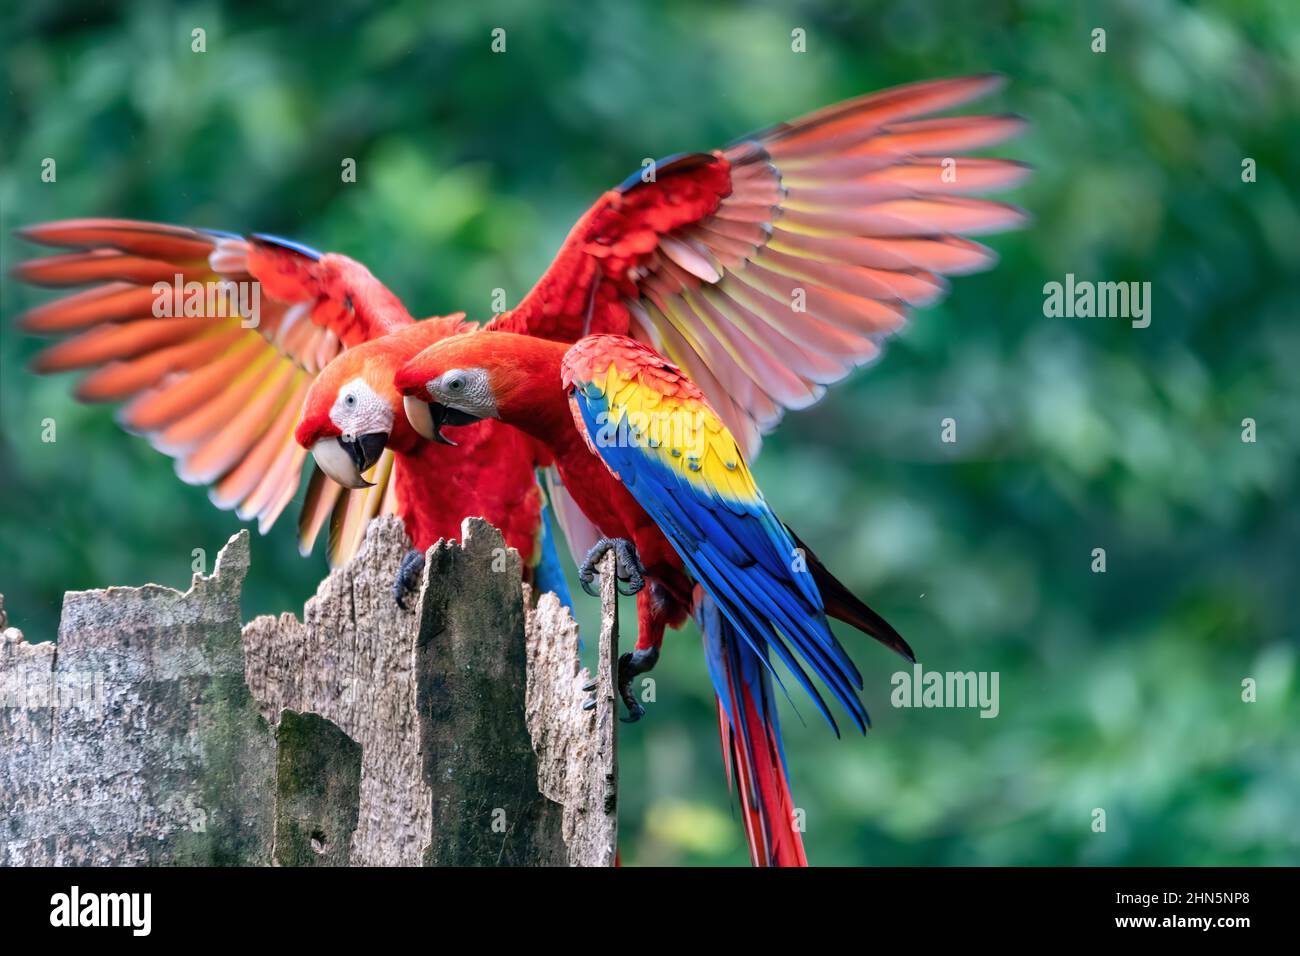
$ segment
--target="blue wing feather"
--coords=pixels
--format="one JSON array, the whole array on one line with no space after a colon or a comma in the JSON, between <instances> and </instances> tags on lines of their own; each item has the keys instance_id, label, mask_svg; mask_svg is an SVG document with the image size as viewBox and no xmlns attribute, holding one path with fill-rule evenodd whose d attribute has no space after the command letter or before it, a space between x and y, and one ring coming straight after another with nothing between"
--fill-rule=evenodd
<instances>
[{"instance_id":1,"label":"blue wing feather","mask_svg":"<svg viewBox=\"0 0 1300 956\"><path fill-rule=\"evenodd\" d=\"M251 240L286 249L303 255L315 261L319 261L322 257L322 253L302 243L265 233L257 233L250 236Z\"/></svg>"},{"instance_id":2,"label":"blue wing feather","mask_svg":"<svg viewBox=\"0 0 1300 956\"><path fill-rule=\"evenodd\" d=\"M539 560L533 571L533 582L539 593L554 592L565 607L572 610L572 601L556 545L555 538L551 525L551 506L544 500L541 511L541 536Z\"/></svg>"},{"instance_id":3,"label":"blue wing feather","mask_svg":"<svg viewBox=\"0 0 1300 956\"><path fill-rule=\"evenodd\" d=\"M599 441L601 413L608 411L607 399L596 389L578 389L573 392L583 423L599 454L664 532L692 574L708 592L754 654L753 666L760 663L781 683L768 660L769 649L788 668L838 735L838 726L799 658L825 683L861 731L869 727L869 718L856 692L862 688L862 677L828 627L820 597L810 575L797 575L789 565L795 548L786 531L762 500L738 507L709 488L685 480L637 441L619 435Z\"/></svg>"}]
</instances>

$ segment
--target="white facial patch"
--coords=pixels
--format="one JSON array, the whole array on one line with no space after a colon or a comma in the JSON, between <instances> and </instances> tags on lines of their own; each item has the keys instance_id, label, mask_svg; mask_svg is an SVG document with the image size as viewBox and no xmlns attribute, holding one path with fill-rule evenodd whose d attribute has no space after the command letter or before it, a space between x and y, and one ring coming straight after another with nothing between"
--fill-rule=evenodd
<instances>
[{"instance_id":1,"label":"white facial patch","mask_svg":"<svg viewBox=\"0 0 1300 956\"><path fill-rule=\"evenodd\" d=\"M487 370L483 368L451 369L427 383L426 388L430 395L446 407L459 410L480 418L498 418L499 414L495 396L491 386Z\"/></svg>"},{"instance_id":2,"label":"white facial patch","mask_svg":"<svg viewBox=\"0 0 1300 956\"><path fill-rule=\"evenodd\" d=\"M329 413L330 420L342 433L343 439L351 441L360 436L375 433L390 433L393 425L392 407L376 393L362 378L358 377L348 382L341 388L338 396Z\"/></svg>"}]
</instances>

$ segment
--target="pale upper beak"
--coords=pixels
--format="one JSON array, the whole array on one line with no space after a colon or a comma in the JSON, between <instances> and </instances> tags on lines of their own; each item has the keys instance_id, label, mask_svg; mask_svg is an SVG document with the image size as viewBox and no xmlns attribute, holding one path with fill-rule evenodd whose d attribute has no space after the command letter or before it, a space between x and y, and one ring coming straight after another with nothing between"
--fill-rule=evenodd
<instances>
[{"instance_id":1,"label":"pale upper beak","mask_svg":"<svg viewBox=\"0 0 1300 956\"><path fill-rule=\"evenodd\" d=\"M458 444L443 434L442 429L443 425L454 426L471 424L480 420L476 415L437 403L428 403L409 395L404 397L404 406L408 420L415 431L425 438L444 445L454 446Z\"/></svg>"},{"instance_id":2,"label":"pale upper beak","mask_svg":"<svg viewBox=\"0 0 1300 956\"><path fill-rule=\"evenodd\" d=\"M428 403L412 395L405 395L403 399L404 410L409 423L414 430L425 439L433 440L435 435L433 418Z\"/></svg>"},{"instance_id":3,"label":"pale upper beak","mask_svg":"<svg viewBox=\"0 0 1300 956\"><path fill-rule=\"evenodd\" d=\"M358 489L374 486L362 476L375 465L384 450L388 437L386 432L374 432L349 440L342 437L321 439L313 445L311 451L316 463L327 476L345 488Z\"/></svg>"}]
</instances>

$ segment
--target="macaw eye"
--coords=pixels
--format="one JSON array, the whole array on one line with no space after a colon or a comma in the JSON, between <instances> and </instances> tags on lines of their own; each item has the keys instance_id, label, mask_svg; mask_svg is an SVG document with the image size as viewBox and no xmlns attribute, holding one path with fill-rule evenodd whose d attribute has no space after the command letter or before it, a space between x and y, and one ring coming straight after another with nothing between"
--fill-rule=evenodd
<instances>
[{"instance_id":1,"label":"macaw eye","mask_svg":"<svg viewBox=\"0 0 1300 956\"><path fill-rule=\"evenodd\" d=\"M346 405L353 408L356 404L356 396L352 394L348 394L344 400Z\"/></svg>"},{"instance_id":2,"label":"macaw eye","mask_svg":"<svg viewBox=\"0 0 1300 956\"><path fill-rule=\"evenodd\" d=\"M456 392L461 391L464 387L464 379L460 377L455 377L448 382L446 387L447 387L449 391Z\"/></svg>"}]
</instances>

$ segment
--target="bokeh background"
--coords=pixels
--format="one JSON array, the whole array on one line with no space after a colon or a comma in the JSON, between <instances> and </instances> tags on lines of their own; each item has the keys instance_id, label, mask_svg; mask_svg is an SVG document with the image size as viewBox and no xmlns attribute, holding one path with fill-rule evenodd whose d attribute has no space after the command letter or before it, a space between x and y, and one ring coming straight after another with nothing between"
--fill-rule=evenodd
<instances>
[{"instance_id":1,"label":"bokeh background","mask_svg":"<svg viewBox=\"0 0 1300 956\"><path fill-rule=\"evenodd\" d=\"M771 502L841 576L902 630L929 669L1000 672L1001 712L892 709L888 692L899 661L850 632L842 635L864 670L875 729L865 738L834 739L807 706L785 714L792 778L814 864L1283 864L1300 862L1296 455L1300 442L1300 10L1293 2L894 2L704 5L688 0L431 4L424 0L316 5L259 4L55 3L4 5L0 193L5 267L30 251L10 235L15 226L64 216L113 215L278 233L362 259L420 315L464 309L486 319L493 287L521 297L589 202L649 157L719 145L744 132L883 85L972 71L1001 70L1011 82L989 107L1027 114L1033 129L1000 152L1034 163L1036 176L1012 198L1033 213L1030 229L990 240L1003 258L995 272L956 280L948 302L920 313L879 362L772 436L755 468ZM12 329L15 313L45 297L5 279L0 337L0 585L13 622L34 640L53 637L63 590L152 581L186 588L194 546L215 552L240 523L175 478L169 461L115 428L109 409L72 403L69 378L37 379L24 366L38 346ZM635 864L743 864L744 842L723 777L698 637L671 634L648 719L621 734L623 861ZM325 570L322 556L298 557L289 520L255 543L245 614L298 610ZM1071 272L1083 279L1151 282L1155 304L1147 330L1120 319L1045 318L1042 286ZM939 442L942 418L958 420L958 443ZM357 159L358 182L340 183L341 158ZM58 183L40 182L42 158L57 158ZM58 420L58 442L40 442L44 417ZM507 29L506 53L489 51L493 28ZM207 53L190 52L193 28L207 30ZM807 53L791 52L792 29L807 30ZM1258 681L1258 702L1242 702L1242 679ZM1257 421L1258 442L1242 443L1243 418ZM1107 832L1092 833L1092 809L1107 810ZM1107 549L1107 572L1090 571L1096 547ZM1107 52L1091 52L1095 27L1107 31ZM1257 181L1242 182L1245 157L1257 163ZM590 626L594 603L579 595L581 618Z\"/></svg>"}]
</instances>

